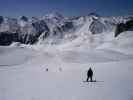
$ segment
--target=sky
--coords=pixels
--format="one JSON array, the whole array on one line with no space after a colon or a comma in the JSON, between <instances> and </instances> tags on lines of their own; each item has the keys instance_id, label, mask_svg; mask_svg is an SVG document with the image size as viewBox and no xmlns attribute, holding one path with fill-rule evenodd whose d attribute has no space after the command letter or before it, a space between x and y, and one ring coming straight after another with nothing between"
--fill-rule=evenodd
<instances>
[{"instance_id":1,"label":"sky","mask_svg":"<svg viewBox=\"0 0 133 100\"><path fill-rule=\"evenodd\" d=\"M43 16L43 15L55 12L58 12L65 16L79 16L86 15L93 12L94 13L96 13L102 16L120 16L133 15L133 0L0 0L0 15L3 16L11 16L13 17L25 15L26 16Z\"/></svg>"}]
</instances>

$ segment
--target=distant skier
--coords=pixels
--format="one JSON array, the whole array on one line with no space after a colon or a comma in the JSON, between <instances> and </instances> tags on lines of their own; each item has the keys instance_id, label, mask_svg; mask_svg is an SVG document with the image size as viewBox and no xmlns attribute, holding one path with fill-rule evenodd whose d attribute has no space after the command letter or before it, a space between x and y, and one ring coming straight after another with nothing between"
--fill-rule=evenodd
<instances>
[{"instance_id":1,"label":"distant skier","mask_svg":"<svg viewBox=\"0 0 133 100\"><path fill-rule=\"evenodd\" d=\"M86 81L88 82L90 78L90 82L94 81L93 80L93 72L91 68L92 67L90 67L87 73L87 80Z\"/></svg>"},{"instance_id":2,"label":"distant skier","mask_svg":"<svg viewBox=\"0 0 133 100\"><path fill-rule=\"evenodd\" d=\"M47 67L46 69L45 69L47 73L49 70Z\"/></svg>"},{"instance_id":3,"label":"distant skier","mask_svg":"<svg viewBox=\"0 0 133 100\"><path fill-rule=\"evenodd\" d=\"M62 68L60 66L59 69L60 73L62 70Z\"/></svg>"}]
</instances>

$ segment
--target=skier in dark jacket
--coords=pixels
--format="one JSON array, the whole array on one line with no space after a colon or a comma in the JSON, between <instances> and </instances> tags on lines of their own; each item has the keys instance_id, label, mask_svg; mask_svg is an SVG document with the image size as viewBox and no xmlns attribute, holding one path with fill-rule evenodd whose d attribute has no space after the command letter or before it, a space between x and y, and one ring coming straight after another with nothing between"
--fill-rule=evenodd
<instances>
[{"instance_id":1,"label":"skier in dark jacket","mask_svg":"<svg viewBox=\"0 0 133 100\"><path fill-rule=\"evenodd\" d=\"M93 80L93 72L91 68L92 67L90 67L87 73L87 80L86 81L88 82L90 78L91 83Z\"/></svg>"}]
</instances>

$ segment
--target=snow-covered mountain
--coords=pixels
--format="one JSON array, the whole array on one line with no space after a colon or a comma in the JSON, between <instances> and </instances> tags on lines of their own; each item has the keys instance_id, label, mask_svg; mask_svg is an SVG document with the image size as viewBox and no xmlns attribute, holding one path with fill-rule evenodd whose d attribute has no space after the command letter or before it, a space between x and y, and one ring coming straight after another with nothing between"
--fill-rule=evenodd
<instances>
[{"instance_id":1,"label":"snow-covered mountain","mask_svg":"<svg viewBox=\"0 0 133 100\"><path fill-rule=\"evenodd\" d=\"M11 45L9 46L0 46L0 100L90 100L133 100L133 58L133 27L132 17L101 17L96 14L92 13L86 16L74 17L68 18L56 13L40 17L35 17L29 18L25 16L22 16L18 18L9 18L0 16L0 45ZM97 82L85 82L87 76L87 72L90 66L94 72L93 79Z\"/></svg>"},{"instance_id":2,"label":"snow-covered mountain","mask_svg":"<svg viewBox=\"0 0 133 100\"><path fill-rule=\"evenodd\" d=\"M105 39L107 38L102 36L105 35L107 35L107 33L111 33L114 39L115 33L115 31L117 24L121 23L125 23L128 21L133 19L132 17L101 17L96 14L92 13L86 16L74 17L65 17L58 13L54 13L39 17L35 17L29 18L25 16L22 16L18 18L12 18L0 16L0 45L9 45L13 42L19 42L25 44L54 44L68 42L72 41L73 42L79 40L86 40L81 42L91 41L100 34L100 38L102 41L104 37Z\"/></svg>"}]
</instances>

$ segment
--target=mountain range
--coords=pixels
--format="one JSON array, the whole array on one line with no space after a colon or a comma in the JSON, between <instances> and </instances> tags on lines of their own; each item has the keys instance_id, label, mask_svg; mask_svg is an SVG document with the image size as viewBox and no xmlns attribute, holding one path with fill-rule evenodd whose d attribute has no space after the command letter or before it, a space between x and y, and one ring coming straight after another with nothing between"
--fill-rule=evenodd
<instances>
[{"instance_id":1,"label":"mountain range","mask_svg":"<svg viewBox=\"0 0 133 100\"><path fill-rule=\"evenodd\" d=\"M18 42L24 44L32 44L30 45L37 44L58 44L66 42L74 41L80 38L87 40L92 41L92 37L99 35L102 37L102 35L106 35L110 33L113 36L109 38L116 38L121 32L126 31L132 30L133 26L133 17L131 16L127 16L121 17L123 16L115 17L102 17L94 13L91 13L86 16L70 17L65 17L62 15L58 13L53 13L40 17L30 17L22 16L18 18L12 18L0 16L0 45L9 45L13 43L14 42ZM128 25L128 26L126 25L127 23Z\"/></svg>"}]
</instances>

